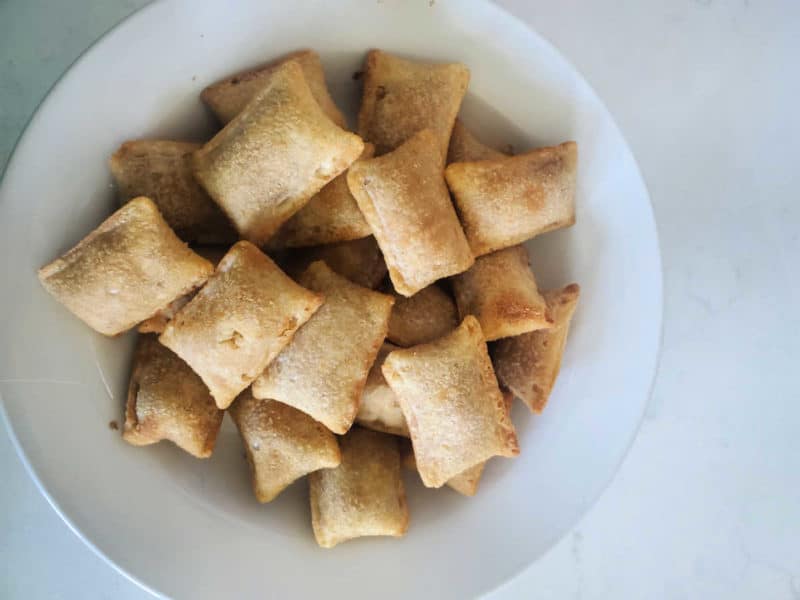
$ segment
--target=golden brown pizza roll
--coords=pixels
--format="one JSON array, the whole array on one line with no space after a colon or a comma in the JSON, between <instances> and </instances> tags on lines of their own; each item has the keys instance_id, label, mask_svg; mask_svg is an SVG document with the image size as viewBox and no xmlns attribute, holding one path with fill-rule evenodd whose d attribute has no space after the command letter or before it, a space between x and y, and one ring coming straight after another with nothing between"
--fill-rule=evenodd
<instances>
[{"instance_id":1,"label":"golden brown pizza roll","mask_svg":"<svg viewBox=\"0 0 800 600\"><path fill-rule=\"evenodd\" d=\"M386 334L393 298L354 284L334 272L323 262L315 262L298 278L301 285L324 296L325 302L313 317L298 331L293 340L253 383L254 397L278 400L303 411L336 433L344 434L354 421L367 376Z\"/></svg>"},{"instance_id":2,"label":"golden brown pizza roll","mask_svg":"<svg viewBox=\"0 0 800 600\"><path fill-rule=\"evenodd\" d=\"M456 328L459 324L458 313L455 304L448 294L436 285L430 285L408 298L395 293L395 301L389 323L388 339L400 346L407 347L432 341Z\"/></svg>"},{"instance_id":3,"label":"golden brown pizza roll","mask_svg":"<svg viewBox=\"0 0 800 600\"><path fill-rule=\"evenodd\" d=\"M382 368L386 380L397 395L408 425L421 478L426 487L440 487L453 477L493 456L516 456L519 452L516 434L505 408L503 397L497 382L478 321L473 316L467 316L459 327L449 334L433 342L389 353Z\"/></svg>"},{"instance_id":4,"label":"golden brown pizza roll","mask_svg":"<svg viewBox=\"0 0 800 600\"><path fill-rule=\"evenodd\" d=\"M211 85L202 91L201 98L209 107L223 124L227 123L242 111L247 104L267 82L271 74L280 66L289 61L294 61L299 64L313 96L321 108L330 119L340 127L346 127L346 120L333 101L329 93L319 55L314 50L301 50L287 55L281 59L253 69L240 72Z\"/></svg>"},{"instance_id":5,"label":"golden brown pizza roll","mask_svg":"<svg viewBox=\"0 0 800 600\"><path fill-rule=\"evenodd\" d=\"M447 163L480 161L485 160L498 159L506 157L504 153L487 146L480 142L464 125L460 119L456 119L450 138L447 159Z\"/></svg>"},{"instance_id":6,"label":"golden brown pizza roll","mask_svg":"<svg viewBox=\"0 0 800 600\"><path fill-rule=\"evenodd\" d=\"M367 379L362 395L356 418L356 422L364 427L374 430L405 437L409 436L408 428L401 408L395 394L388 385L381 370L382 365L386 356L398 347L388 343L384 343L379 352L377 357L370 370Z\"/></svg>"},{"instance_id":7,"label":"golden brown pizza roll","mask_svg":"<svg viewBox=\"0 0 800 600\"><path fill-rule=\"evenodd\" d=\"M467 469L456 475L447 481L446 485L461 494L467 496L474 496L477 491L483 471L488 461L483 461ZM412 445L410 440L400 440L399 444L402 464L408 469L417 471L417 467ZM504 407L507 414L510 414L514 396L509 392L503 391L503 397Z\"/></svg>"},{"instance_id":8,"label":"golden brown pizza roll","mask_svg":"<svg viewBox=\"0 0 800 600\"><path fill-rule=\"evenodd\" d=\"M125 142L109 159L110 170L116 182L119 199L123 203L139 196L146 196L152 199L166 221L183 240L191 242L212 243L234 242L239 238L227 217L196 181L192 173L191 156L202 145L188 142L139 140Z\"/></svg>"},{"instance_id":9,"label":"golden brown pizza roll","mask_svg":"<svg viewBox=\"0 0 800 600\"><path fill-rule=\"evenodd\" d=\"M199 459L211 456L223 417L223 412L219 410L204 383L184 361L157 341L156 336L144 335L138 339L128 391L123 439L136 446L153 444L163 440L168 440Z\"/></svg>"},{"instance_id":10,"label":"golden brown pizza roll","mask_svg":"<svg viewBox=\"0 0 800 600\"><path fill-rule=\"evenodd\" d=\"M190 365L204 381L220 408L227 408L237 395L251 384L255 379L292 339L299 327L305 323L323 302L322 296L301 287L284 274L270 259L249 242L243 241L234 245L220 262L215 273L198 293L167 325L159 339Z\"/></svg>"},{"instance_id":11,"label":"golden brown pizza roll","mask_svg":"<svg viewBox=\"0 0 800 600\"><path fill-rule=\"evenodd\" d=\"M278 401L254 399L249 389L241 393L228 410L241 435L251 470L254 493L259 502L269 502L279 495L286 487L299 478L319 469L337 467L341 461L340 451L334 435L325 427L304 413Z\"/></svg>"},{"instance_id":12,"label":"golden brown pizza roll","mask_svg":"<svg viewBox=\"0 0 800 600\"><path fill-rule=\"evenodd\" d=\"M347 185L346 172L335 178L318 192L309 202L289 219L269 242L269 246L273 248L314 246L358 239L370 236L372 232L361 212ZM361 158L371 158L374 153L374 146L366 143Z\"/></svg>"},{"instance_id":13,"label":"golden brown pizza roll","mask_svg":"<svg viewBox=\"0 0 800 600\"><path fill-rule=\"evenodd\" d=\"M577 284L571 284L561 289L545 292L544 297L547 302L555 323L551 328L500 340L493 345L492 354L495 367L500 382L526 403L531 410L538 413L543 411L560 369L561 360L565 346L571 319L577 305L580 289Z\"/></svg>"},{"instance_id":14,"label":"golden brown pizza roll","mask_svg":"<svg viewBox=\"0 0 800 600\"><path fill-rule=\"evenodd\" d=\"M409 516L400 469L400 461L396 437L358 427L353 427L340 441L342 460L338 468L315 471L309 475L312 524L316 540L321 547L328 548L357 537L368 536L402 536L407 532Z\"/></svg>"},{"instance_id":15,"label":"golden brown pizza roll","mask_svg":"<svg viewBox=\"0 0 800 600\"><path fill-rule=\"evenodd\" d=\"M38 275L43 286L56 300L98 332L110 336L124 332L181 296L203 284L214 269L210 263L190 250L172 231L150 199L142 197L132 200L119 209L66 254L40 269Z\"/></svg>"},{"instance_id":16,"label":"golden brown pizza roll","mask_svg":"<svg viewBox=\"0 0 800 600\"><path fill-rule=\"evenodd\" d=\"M365 64L363 95L361 107L358 117L358 132L364 139L375 144L378 155L394 150L422 129L429 129L432 133L434 146L442 162L445 158L452 128L468 85L470 76L468 68L461 64L435 64L406 60L379 50L373 50L368 53Z\"/></svg>"},{"instance_id":17,"label":"golden brown pizza roll","mask_svg":"<svg viewBox=\"0 0 800 600\"><path fill-rule=\"evenodd\" d=\"M382 254L373 236L360 239L315 247L299 249L291 252L285 261L286 271L295 278L302 274L311 263L320 260L324 261L331 269L358 285L374 289L383 281L387 273L387 267Z\"/></svg>"},{"instance_id":18,"label":"golden brown pizza roll","mask_svg":"<svg viewBox=\"0 0 800 600\"><path fill-rule=\"evenodd\" d=\"M473 253L477 256L518 244L542 233L575 224L575 197L577 154L577 145L572 141L557 146L539 149L515 156L483 161L453 163L447 166L445 175Z\"/></svg>"},{"instance_id":19,"label":"golden brown pizza roll","mask_svg":"<svg viewBox=\"0 0 800 600\"><path fill-rule=\"evenodd\" d=\"M481 477L487 461L483 461L474 466L469 468L448 480L446 485L461 494L467 496L474 496L477 491ZM404 445L405 440L400 440L401 456L401 461L404 467L410 470L417 471L416 461L410 441Z\"/></svg>"},{"instance_id":20,"label":"golden brown pizza roll","mask_svg":"<svg viewBox=\"0 0 800 600\"><path fill-rule=\"evenodd\" d=\"M266 79L262 88L239 114L205 145L193 154L193 167L196 178L229 217L241 236L262 246L285 221L301 208L324 186L343 171L362 154L364 145L359 137L340 128L326 116L313 96L297 62L289 61L276 68Z\"/></svg>"},{"instance_id":21,"label":"golden brown pizza roll","mask_svg":"<svg viewBox=\"0 0 800 600\"><path fill-rule=\"evenodd\" d=\"M470 269L452 279L453 290L461 317L471 314L477 318L487 341L503 338L550 327L553 321L544 298L540 294L533 274L530 268L527 250L519 245L479 257Z\"/></svg>"},{"instance_id":22,"label":"golden brown pizza roll","mask_svg":"<svg viewBox=\"0 0 800 600\"><path fill-rule=\"evenodd\" d=\"M382 251L395 289L404 296L410 296L439 279L465 271L473 264L474 260L450 199L437 156L436 139L432 131L426 129L416 134L394 151L381 157L360 161L352 166L347 175L348 184Z\"/></svg>"},{"instance_id":23,"label":"golden brown pizza roll","mask_svg":"<svg viewBox=\"0 0 800 600\"><path fill-rule=\"evenodd\" d=\"M176 299L164 308L157 311L154 315L140 323L138 328L139 333L162 333L168 323L182 307L186 305L196 293L196 289L189 293ZM220 246L201 246L192 248L197 254L210 261L213 265L217 265L225 254L227 248Z\"/></svg>"}]
</instances>

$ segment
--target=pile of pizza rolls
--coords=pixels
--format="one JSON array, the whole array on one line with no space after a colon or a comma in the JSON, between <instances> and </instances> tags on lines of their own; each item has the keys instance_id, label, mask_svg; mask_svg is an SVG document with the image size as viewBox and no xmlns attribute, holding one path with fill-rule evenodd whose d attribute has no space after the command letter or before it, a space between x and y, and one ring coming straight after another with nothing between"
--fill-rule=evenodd
<instances>
[{"instance_id":1,"label":"pile of pizza rolls","mask_svg":"<svg viewBox=\"0 0 800 600\"><path fill-rule=\"evenodd\" d=\"M400 469L415 469L426 487L447 486L465 495L474 495L488 459L520 454L510 409L514 396L538 413L544 408L556 378L579 291L577 284L540 292L522 243L538 235L574 224L577 147L573 141L512 155L485 146L456 118L471 76L466 66L407 60L379 50L370 51L357 78L364 92L354 134L329 94L319 55L306 49L210 85L200 95L222 127L206 144L161 140L125 141L109 161L122 206L72 249L39 271L40 282L53 297L97 332L111 337L138 327L122 438L137 447L167 439L198 458L211 457L225 411L241 432L257 501L270 502L295 480L308 476L312 525L318 543L325 548L362 535L404 536L410 521Z\"/></svg>"}]
</instances>

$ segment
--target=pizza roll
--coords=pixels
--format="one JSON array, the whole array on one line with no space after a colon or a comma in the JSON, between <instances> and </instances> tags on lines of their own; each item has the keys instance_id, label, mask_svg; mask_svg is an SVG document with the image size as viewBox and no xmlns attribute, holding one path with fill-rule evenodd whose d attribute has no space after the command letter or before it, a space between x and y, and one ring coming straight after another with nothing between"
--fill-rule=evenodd
<instances>
[{"instance_id":1,"label":"pizza roll","mask_svg":"<svg viewBox=\"0 0 800 600\"><path fill-rule=\"evenodd\" d=\"M478 256L518 244L542 233L575 224L575 198L577 155L577 145L572 141L557 146L539 149L515 156L474 162L462 162L449 164L445 171L447 183L452 193L468 240L474 254Z\"/></svg>"},{"instance_id":2,"label":"pizza roll","mask_svg":"<svg viewBox=\"0 0 800 600\"><path fill-rule=\"evenodd\" d=\"M278 400L305 412L335 433L344 434L354 421L367 376L386 334L393 298L357 285L334 272L323 262L315 262L298 278L301 285L325 296L325 302L313 317L298 331L293 340L253 383L253 395L257 398L268 398Z\"/></svg>"},{"instance_id":3,"label":"pizza roll","mask_svg":"<svg viewBox=\"0 0 800 600\"><path fill-rule=\"evenodd\" d=\"M473 316L467 316L459 327L449 334L433 342L390 353L381 368L387 381L398 397L408 425L421 478L426 487L440 487L453 477L493 456L516 456L519 452L515 430L507 414L478 321Z\"/></svg>"},{"instance_id":4,"label":"pizza roll","mask_svg":"<svg viewBox=\"0 0 800 600\"><path fill-rule=\"evenodd\" d=\"M191 168L191 155L202 145L188 142L139 140L125 142L109 159L110 170L116 183L120 201L124 203L138 196L146 196L152 199L167 222L183 240L191 242L212 243L235 242L238 237L228 218L195 180Z\"/></svg>"},{"instance_id":5,"label":"pizza roll","mask_svg":"<svg viewBox=\"0 0 800 600\"><path fill-rule=\"evenodd\" d=\"M364 287L373 289L383 282L387 273L386 263L374 237L370 236L361 239L324 245L316 247L299 249L291 252L285 260L286 271L293 277L298 278L310 264L316 261L324 261L332 270L353 282Z\"/></svg>"},{"instance_id":6,"label":"pizza roll","mask_svg":"<svg viewBox=\"0 0 800 600\"><path fill-rule=\"evenodd\" d=\"M382 251L395 289L404 296L410 296L439 279L465 271L473 264L474 260L450 199L437 156L436 139L432 131L426 129L416 134L394 151L381 157L360 161L352 166L347 175L348 184Z\"/></svg>"},{"instance_id":7,"label":"pizza roll","mask_svg":"<svg viewBox=\"0 0 800 600\"><path fill-rule=\"evenodd\" d=\"M262 88L239 114L205 145L193 154L193 167L196 178L228 216L242 237L262 246L285 221L301 208L324 186L343 171L362 154L364 145L359 137L340 128L327 117L314 98L297 62L289 61L276 68L266 79Z\"/></svg>"},{"instance_id":8,"label":"pizza roll","mask_svg":"<svg viewBox=\"0 0 800 600\"><path fill-rule=\"evenodd\" d=\"M305 323L323 302L322 296L301 287L284 274L269 258L249 242L243 241L234 245L220 262L215 273L198 293L167 325L159 339L190 365L204 381L220 408L227 408L237 395L251 384L255 379L292 339L299 327Z\"/></svg>"},{"instance_id":9,"label":"pizza roll","mask_svg":"<svg viewBox=\"0 0 800 600\"><path fill-rule=\"evenodd\" d=\"M382 365L386 356L398 347L388 343L384 343L368 375L361 399L356 418L356 422L364 427L374 430L405 437L409 436L408 426L395 394L388 385L381 370Z\"/></svg>"},{"instance_id":10,"label":"pizza roll","mask_svg":"<svg viewBox=\"0 0 800 600\"><path fill-rule=\"evenodd\" d=\"M190 250L172 231L149 198L140 197L125 204L67 253L39 270L38 276L45 289L70 311L98 332L110 336L122 333L166 306L174 300L203 284L214 269L210 263Z\"/></svg>"},{"instance_id":11,"label":"pizza roll","mask_svg":"<svg viewBox=\"0 0 800 600\"><path fill-rule=\"evenodd\" d=\"M480 479L487 461L483 461L474 466L469 468L448 480L445 485L461 494L467 496L474 496L477 491ZM410 441L400 440L401 461L403 466L408 469L414 471L418 471L412 446Z\"/></svg>"},{"instance_id":12,"label":"pizza roll","mask_svg":"<svg viewBox=\"0 0 800 600\"><path fill-rule=\"evenodd\" d=\"M361 107L358 117L358 132L366 140L375 144L378 155L394 150L424 128L431 130L435 149L441 162L445 158L452 128L468 85L470 76L468 68L461 64L435 64L406 60L379 50L373 50L368 53L365 64L363 95Z\"/></svg>"},{"instance_id":13,"label":"pizza roll","mask_svg":"<svg viewBox=\"0 0 800 600\"><path fill-rule=\"evenodd\" d=\"M358 427L353 427L340 441L342 460L338 468L315 471L309 475L312 525L317 542L321 547L328 548L357 537L368 536L402 536L407 532L409 516L400 469L400 461L396 437Z\"/></svg>"},{"instance_id":14,"label":"pizza roll","mask_svg":"<svg viewBox=\"0 0 800 600\"><path fill-rule=\"evenodd\" d=\"M249 389L241 393L228 410L241 435L252 476L253 490L259 502L270 502L295 480L319 469L336 467L340 464L341 456L335 436L325 427L304 413L278 401L254 399Z\"/></svg>"},{"instance_id":15,"label":"pizza roll","mask_svg":"<svg viewBox=\"0 0 800 600\"><path fill-rule=\"evenodd\" d=\"M269 246L276 248L313 246L368 237L372 233L348 187L345 172L335 178L318 192L309 202L289 219L269 242ZM365 149L360 158L371 158L375 152L372 144L365 144Z\"/></svg>"},{"instance_id":16,"label":"pizza roll","mask_svg":"<svg viewBox=\"0 0 800 600\"><path fill-rule=\"evenodd\" d=\"M507 155L483 144L464 126L460 119L456 119L450 138L447 159L447 163L480 161L485 160L498 159L506 157Z\"/></svg>"},{"instance_id":17,"label":"pizza roll","mask_svg":"<svg viewBox=\"0 0 800 600\"><path fill-rule=\"evenodd\" d=\"M196 290L176 299L164 308L159 310L149 318L139 324L138 329L139 333L162 333L168 323L182 307L186 305L196 293ZM201 246L193 249L197 254L210 261L213 265L217 265L224 255L226 248L218 246Z\"/></svg>"},{"instance_id":18,"label":"pizza roll","mask_svg":"<svg viewBox=\"0 0 800 600\"><path fill-rule=\"evenodd\" d=\"M346 120L333 101L329 93L319 55L314 50L301 50L290 54L278 60L250 70L243 71L226 78L207 87L201 92L201 98L223 124L226 124L242 111L247 104L267 82L274 71L288 61L295 61L300 65L303 75L314 98L327 116L340 127L346 127Z\"/></svg>"},{"instance_id":19,"label":"pizza roll","mask_svg":"<svg viewBox=\"0 0 800 600\"><path fill-rule=\"evenodd\" d=\"M208 458L212 453L223 418L223 412L219 410L204 383L185 362L150 335L142 335L138 339L128 391L123 439L133 445L142 446L168 440L189 453L199 458Z\"/></svg>"},{"instance_id":20,"label":"pizza roll","mask_svg":"<svg viewBox=\"0 0 800 600\"><path fill-rule=\"evenodd\" d=\"M473 496L476 494L483 471L488 461L483 461L465 470L446 481L446 485L462 495L469 496ZM401 461L404 467L414 471L418 471L412 445L410 440L400 440L399 444L401 456ZM514 396L509 392L503 391L503 402L506 413L510 415Z\"/></svg>"},{"instance_id":21,"label":"pizza roll","mask_svg":"<svg viewBox=\"0 0 800 600\"><path fill-rule=\"evenodd\" d=\"M395 293L395 301L389 323L388 339L400 346L407 347L432 341L456 328L459 322L456 306L448 294L436 285L430 285L408 298Z\"/></svg>"},{"instance_id":22,"label":"pizza roll","mask_svg":"<svg viewBox=\"0 0 800 600\"><path fill-rule=\"evenodd\" d=\"M500 340L493 345L492 354L498 379L528 406L533 412L542 413L559 372L571 320L578 302L580 287L576 284L571 284L561 289L545 292L544 297L547 302L554 321L551 328Z\"/></svg>"},{"instance_id":23,"label":"pizza roll","mask_svg":"<svg viewBox=\"0 0 800 600\"><path fill-rule=\"evenodd\" d=\"M451 279L460 317L470 314L477 318L487 341L518 335L531 331L550 327L553 321L544 298L540 294L533 274L530 268L527 250L519 245L479 257L471 269Z\"/></svg>"}]
</instances>

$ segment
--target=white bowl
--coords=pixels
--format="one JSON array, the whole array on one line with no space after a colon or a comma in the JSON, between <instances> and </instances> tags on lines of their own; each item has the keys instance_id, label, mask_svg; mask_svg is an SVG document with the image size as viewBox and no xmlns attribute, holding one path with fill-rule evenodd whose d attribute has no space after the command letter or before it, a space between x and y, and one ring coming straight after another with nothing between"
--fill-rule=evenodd
<instances>
[{"instance_id":1,"label":"white bowl","mask_svg":"<svg viewBox=\"0 0 800 600\"><path fill-rule=\"evenodd\" d=\"M657 237L647 193L631 153L606 109L580 75L545 41L491 3L475 0L462 2L414 0L201 3L190 0L158 2L135 14L93 46L63 77L34 116L7 169L0 191L0 251L3 282L0 363L0 389L6 419L19 451L42 492L78 535L115 566L149 590L184 598L323 596L460 598L489 591L531 563L572 526L610 480L632 440L646 403L657 361L662 310L661 273ZM114 205L106 159L123 140L145 137L204 139L211 131L211 122L197 98L201 88L223 75L305 46L321 52L335 99L353 115L360 93L352 78L368 48L378 47L421 59L462 61L472 69L472 81L462 112L465 122L490 143L523 149L575 139L580 149L577 226L542 236L530 244L535 271L544 288L578 281L583 289L559 380L544 416L532 418L519 404L513 414L520 435L521 457L491 460L476 498L464 498L449 490L426 490L409 475L410 530L404 539L360 539L327 551L316 547L311 531L306 484L300 481L271 504L259 505L253 498L239 440L227 421L212 459L199 462L167 443L147 448L129 447L108 422L121 421L132 338L107 339L90 331L45 293L36 279L36 269L70 247L111 212Z\"/></svg>"}]
</instances>

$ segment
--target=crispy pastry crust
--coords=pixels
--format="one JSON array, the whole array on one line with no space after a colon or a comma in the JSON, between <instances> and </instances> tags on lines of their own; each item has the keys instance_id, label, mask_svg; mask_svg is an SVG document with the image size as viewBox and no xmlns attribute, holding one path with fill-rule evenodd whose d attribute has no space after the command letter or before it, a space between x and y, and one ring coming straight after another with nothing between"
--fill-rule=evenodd
<instances>
[{"instance_id":1,"label":"crispy pastry crust","mask_svg":"<svg viewBox=\"0 0 800 600\"><path fill-rule=\"evenodd\" d=\"M42 284L49 293L74 314L98 332L110 336L120 334L204 283L214 269L211 263L194 253L172 231L150 199L141 197L126 203L67 253L39 270L38 275Z\"/></svg>"},{"instance_id":2,"label":"crispy pastry crust","mask_svg":"<svg viewBox=\"0 0 800 600\"><path fill-rule=\"evenodd\" d=\"M454 476L446 482L447 486L459 493L466 496L474 496L477 492L479 486L480 478L488 461L483 461L474 466L469 468ZM401 461L404 467L413 471L418 471L412 446L410 442L404 444L402 439L400 442L401 456Z\"/></svg>"},{"instance_id":3,"label":"crispy pastry crust","mask_svg":"<svg viewBox=\"0 0 800 600\"><path fill-rule=\"evenodd\" d=\"M348 187L346 173L342 173L324 187L302 208L289 219L269 242L270 247L279 248L288 248L314 246L358 239L371 235L371 231ZM374 145L366 144L360 159L372 158L374 152Z\"/></svg>"},{"instance_id":4,"label":"crispy pastry crust","mask_svg":"<svg viewBox=\"0 0 800 600\"><path fill-rule=\"evenodd\" d=\"M455 304L448 294L436 285L431 285L421 290L412 296L406 297L395 293L395 301L389 323L388 339L398 345L404 347L408 347L432 341L456 328L459 324L458 313Z\"/></svg>"},{"instance_id":5,"label":"crispy pastry crust","mask_svg":"<svg viewBox=\"0 0 800 600\"><path fill-rule=\"evenodd\" d=\"M142 335L138 340L128 392L125 420L122 436L125 441L137 446L153 444L163 440L169 440L187 452L199 458L206 458L211 456L223 417L223 412L218 409L206 386L190 367L176 355L157 341L156 336Z\"/></svg>"},{"instance_id":6,"label":"crispy pastry crust","mask_svg":"<svg viewBox=\"0 0 800 600\"><path fill-rule=\"evenodd\" d=\"M521 243L539 234L574 224L575 220L575 195L577 159L577 145L572 141L557 146L539 149L515 156L481 161L452 163L444 170L447 183L454 196L456 207L474 255L478 256Z\"/></svg>"},{"instance_id":7,"label":"crispy pastry crust","mask_svg":"<svg viewBox=\"0 0 800 600\"><path fill-rule=\"evenodd\" d=\"M305 412L335 433L343 434L350 428L357 414L360 399L368 374L387 332L389 316L393 302L391 297L354 284L331 270L324 262L315 262L299 277L299 284L325 296L325 302L316 314L298 331L293 340L253 383L253 395L257 398L268 398L278 400Z\"/></svg>"},{"instance_id":8,"label":"crispy pastry crust","mask_svg":"<svg viewBox=\"0 0 800 600\"><path fill-rule=\"evenodd\" d=\"M264 245L283 223L299 210L324 186L342 172L361 155L364 145L359 137L340 128L327 117L311 93L300 66L296 61L288 61L275 69L264 82L264 86L250 101L243 110L206 144L193 154L194 173L199 182L229 217L241 236L258 245Z\"/></svg>"},{"instance_id":9,"label":"crispy pastry crust","mask_svg":"<svg viewBox=\"0 0 800 600\"><path fill-rule=\"evenodd\" d=\"M312 525L317 542L321 547L330 548L342 542L361 536L404 536L408 528L409 514L400 470L400 461L396 437L358 427L354 427L340 441L342 460L338 468L315 471L309 475Z\"/></svg>"},{"instance_id":10,"label":"crispy pastry crust","mask_svg":"<svg viewBox=\"0 0 800 600\"><path fill-rule=\"evenodd\" d=\"M456 330L434 342L390 353L382 367L385 378L398 397L408 425L421 478L426 487L440 487L453 477L493 456L516 456L519 452L516 433L506 411L502 394L498 386L478 320L468 315Z\"/></svg>"},{"instance_id":11,"label":"crispy pastry crust","mask_svg":"<svg viewBox=\"0 0 800 600\"><path fill-rule=\"evenodd\" d=\"M406 60L379 50L372 50L366 56L362 103L358 118L358 132L364 139L375 144L377 155L392 151L423 129L430 129L433 134L435 147L442 162L446 154L452 128L470 79L469 69L461 63L435 64Z\"/></svg>"},{"instance_id":12,"label":"crispy pastry crust","mask_svg":"<svg viewBox=\"0 0 800 600\"><path fill-rule=\"evenodd\" d=\"M202 146L194 143L158 140L138 140L124 142L109 160L110 170L116 182L119 200L122 204L138 196L146 196L152 199L166 221L183 241L205 243L232 243L238 239L235 229L221 210L196 181L191 170L191 154Z\"/></svg>"},{"instance_id":13,"label":"crispy pastry crust","mask_svg":"<svg viewBox=\"0 0 800 600\"><path fill-rule=\"evenodd\" d=\"M319 469L337 467L341 461L341 455L334 435L325 427L304 413L278 401L254 399L249 389L241 394L228 410L240 433L251 470L253 490L259 502L269 502L279 495L286 487L299 478Z\"/></svg>"},{"instance_id":14,"label":"crispy pastry crust","mask_svg":"<svg viewBox=\"0 0 800 600\"><path fill-rule=\"evenodd\" d=\"M383 156L358 162L349 171L347 176L348 184L382 251L395 289L404 296L410 296L439 279L465 271L473 264L474 260L448 194L437 155L435 134L429 130L423 130L412 137L396 150Z\"/></svg>"},{"instance_id":15,"label":"crispy pastry crust","mask_svg":"<svg viewBox=\"0 0 800 600\"><path fill-rule=\"evenodd\" d=\"M311 263L322 260L334 271L358 285L372 289L376 288L385 278L387 274L387 267L382 254L374 237L371 236L355 240L293 250L284 261L286 272L295 278L299 277Z\"/></svg>"},{"instance_id":16,"label":"crispy pastry crust","mask_svg":"<svg viewBox=\"0 0 800 600\"><path fill-rule=\"evenodd\" d=\"M346 120L331 98L325 81L325 77L319 55L312 50L300 50L287 55L282 58L259 67L234 74L209 86L202 91L201 98L224 125L240 113L257 92L264 86L273 72L288 61L293 60L299 64L313 96L323 111L337 125L345 129Z\"/></svg>"},{"instance_id":17,"label":"crispy pastry crust","mask_svg":"<svg viewBox=\"0 0 800 600\"><path fill-rule=\"evenodd\" d=\"M167 324L183 306L187 304L195 294L197 290L192 290L191 292L176 299L167 306L161 309L149 318L141 322L138 327L138 333L155 333L159 334L163 332ZM210 261L215 267L225 254L226 248L222 246L201 246L192 248L197 254Z\"/></svg>"},{"instance_id":18,"label":"crispy pastry crust","mask_svg":"<svg viewBox=\"0 0 800 600\"><path fill-rule=\"evenodd\" d=\"M580 289L577 284L571 284L563 288L545 292L543 294L554 320L553 326L549 329L536 331L515 337L503 339L493 345L492 354L495 367L499 380L527 405L533 412L541 413L545 407L559 372L571 320L577 305Z\"/></svg>"},{"instance_id":19,"label":"crispy pastry crust","mask_svg":"<svg viewBox=\"0 0 800 600\"><path fill-rule=\"evenodd\" d=\"M453 278L452 283L458 309L462 318L471 313L477 318L487 341L518 335L531 331L550 327L553 321L544 298L539 293L534 276L530 268L527 250L522 246L514 246L478 258L471 269Z\"/></svg>"},{"instance_id":20,"label":"crispy pastry crust","mask_svg":"<svg viewBox=\"0 0 800 600\"><path fill-rule=\"evenodd\" d=\"M220 408L227 408L237 395L252 383L255 379L292 339L298 329L313 315L323 302L323 297L298 285L287 276L265 255L249 242L243 241L234 245L220 262L215 273L200 291L167 325L159 339L190 365L205 382Z\"/></svg>"},{"instance_id":21,"label":"crispy pastry crust","mask_svg":"<svg viewBox=\"0 0 800 600\"><path fill-rule=\"evenodd\" d=\"M505 158L507 155L483 144L469 131L460 119L456 119L451 136L448 150L447 163L478 161Z\"/></svg>"},{"instance_id":22,"label":"crispy pastry crust","mask_svg":"<svg viewBox=\"0 0 800 600\"><path fill-rule=\"evenodd\" d=\"M488 461L484 461L466 469L448 480L446 485L460 494L467 496L474 496L477 492L482 474ZM410 470L417 471L417 467L412 445L410 440L400 440L399 445L402 465ZM509 392L503 391L503 400L506 412L510 416L514 396Z\"/></svg>"}]
</instances>

